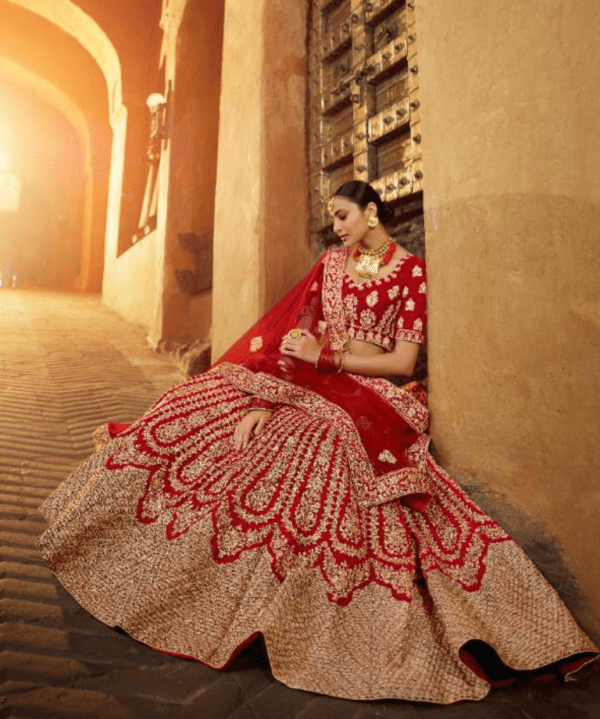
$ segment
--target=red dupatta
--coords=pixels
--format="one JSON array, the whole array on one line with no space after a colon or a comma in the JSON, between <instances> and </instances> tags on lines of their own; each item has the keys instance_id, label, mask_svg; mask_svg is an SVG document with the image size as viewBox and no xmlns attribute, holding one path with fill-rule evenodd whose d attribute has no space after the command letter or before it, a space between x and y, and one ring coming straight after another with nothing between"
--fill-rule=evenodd
<instances>
[{"instance_id":1,"label":"red dupatta","mask_svg":"<svg viewBox=\"0 0 600 719\"><path fill-rule=\"evenodd\" d=\"M281 354L279 348L283 336L295 327L305 328L334 349L341 349L348 339L344 321L341 288L347 255L345 249L334 249L322 256L307 276L240 338L209 370L223 375L239 389L275 403L287 403L328 419L339 428L355 482L355 495L360 504L369 506L400 498L413 509L422 510L428 505L432 490L426 469L428 416L426 407L417 399L418 395L398 388L384 378L369 378L344 372L333 374L320 374L312 364Z\"/></svg>"}]
</instances>

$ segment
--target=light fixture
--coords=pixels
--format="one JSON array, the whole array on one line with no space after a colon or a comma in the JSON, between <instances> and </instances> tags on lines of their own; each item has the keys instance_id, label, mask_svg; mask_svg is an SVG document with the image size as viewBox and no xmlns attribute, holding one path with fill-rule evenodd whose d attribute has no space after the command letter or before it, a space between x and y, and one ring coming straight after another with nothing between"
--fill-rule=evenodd
<instances>
[{"instance_id":1,"label":"light fixture","mask_svg":"<svg viewBox=\"0 0 600 719\"><path fill-rule=\"evenodd\" d=\"M166 105L166 99L163 94L157 93L153 93L149 95L146 102L151 112L155 110L158 106L162 105Z\"/></svg>"},{"instance_id":2,"label":"light fixture","mask_svg":"<svg viewBox=\"0 0 600 719\"><path fill-rule=\"evenodd\" d=\"M151 129L150 136L152 140L163 140L166 136L166 115L167 101L163 94L157 93L153 93L148 96L146 103L151 113Z\"/></svg>"}]
</instances>

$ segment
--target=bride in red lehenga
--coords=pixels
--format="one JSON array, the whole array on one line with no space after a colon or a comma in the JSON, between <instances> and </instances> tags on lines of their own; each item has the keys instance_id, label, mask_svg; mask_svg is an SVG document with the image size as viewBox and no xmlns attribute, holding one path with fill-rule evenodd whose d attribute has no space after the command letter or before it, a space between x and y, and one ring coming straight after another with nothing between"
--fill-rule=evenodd
<instances>
[{"instance_id":1,"label":"bride in red lehenga","mask_svg":"<svg viewBox=\"0 0 600 719\"><path fill-rule=\"evenodd\" d=\"M95 616L159 650L196 659L220 669L257 634L263 635L274 676L291 687L356 699L389 698L444 703L483 698L493 683L510 680L518 672L546 667L567 677L597 656L597 648L580 629L557 595L512 539L471 500L429 454L427 394L418 382L399 388L384 377L412 374L426 323L425 262L392 242L384 226L391 212L370 185L354 181L341 186L330 204L335 231L345 246L326 251L306 278L240 339L209 371L175 385L132 425L110 424L98 433L100 447L41 507L50 525L39 541L46 561L67 589Z\"/></svg>"}]
</instances>

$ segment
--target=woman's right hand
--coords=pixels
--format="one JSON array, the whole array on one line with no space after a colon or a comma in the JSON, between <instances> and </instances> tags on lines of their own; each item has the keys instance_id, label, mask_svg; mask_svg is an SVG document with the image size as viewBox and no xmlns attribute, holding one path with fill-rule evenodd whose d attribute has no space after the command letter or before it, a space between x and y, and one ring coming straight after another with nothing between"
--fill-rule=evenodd
<instances>
[{"instance_id":1,"label":"woman's right hand","mask_svg":"<svg viewBox=\"0 0 600 719\"><path fill-rule=\"evenodd\" d=\"M234 446L236 450L246 449L252 437L260 435L271 416L272 412L268 410L251 410L244 416L237 426L234 432L233 439Z\"/></svg>"}]
</instances>

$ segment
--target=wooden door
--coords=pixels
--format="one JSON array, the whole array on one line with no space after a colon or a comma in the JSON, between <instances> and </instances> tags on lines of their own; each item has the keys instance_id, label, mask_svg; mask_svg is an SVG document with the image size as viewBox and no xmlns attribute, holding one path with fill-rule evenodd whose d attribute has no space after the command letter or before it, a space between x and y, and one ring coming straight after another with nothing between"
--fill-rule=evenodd
<instances>
[{"instance_id":1,"label":"wooden door","mask_svg":"<svg viewBox=\"0 0 600 719\"><path fill-rule=\"evenodd\" d=\"M331 220L327 211L328 199L342 182L358 179L371 183L384 199L394 206L397 215L389 228L392 235L411 251L423 255L422 191L423 183L420 118L418 44L413 1L403 0L312 0L309 31L309 152L313 243L319 244L331 241Z\"/></svg>"}]
</instances>

